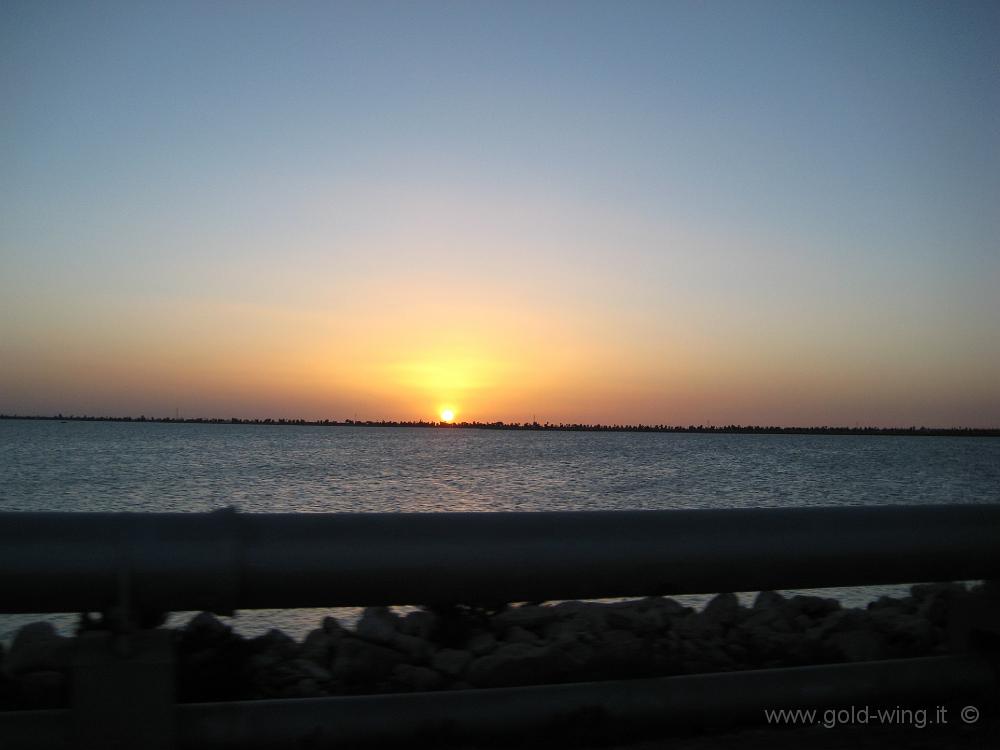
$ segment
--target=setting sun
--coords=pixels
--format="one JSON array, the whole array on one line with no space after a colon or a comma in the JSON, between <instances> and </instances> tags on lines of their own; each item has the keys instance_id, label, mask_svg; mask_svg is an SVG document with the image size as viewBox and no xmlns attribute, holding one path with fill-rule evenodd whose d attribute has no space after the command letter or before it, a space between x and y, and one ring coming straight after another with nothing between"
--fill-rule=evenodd
<instances>
[{"instance_id":1,"label":"setting sun","mask_svg":"<svg viewBox=\"0 0 1000 750\"><path fill-rule=\"evenodd\" d=\"M451 422L455 419L455 414L454 410L447 408L441 410L440 414L440 418L442 422Z\"/></svg>"}]
</instances>

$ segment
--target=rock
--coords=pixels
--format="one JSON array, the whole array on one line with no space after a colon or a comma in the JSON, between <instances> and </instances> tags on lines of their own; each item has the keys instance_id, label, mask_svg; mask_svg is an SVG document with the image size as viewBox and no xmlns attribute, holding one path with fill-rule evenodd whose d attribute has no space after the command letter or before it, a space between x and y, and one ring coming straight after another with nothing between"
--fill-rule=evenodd
<instances>
[{"instance_id":1,"label":"rock","mask_svg":"<svg viewBox=\"0 0 1000 750\"><path fill-rule=\"evenodd\" d=\"M968 593L983 596L996 601L1000 601L1000 580L992 579L988 579L979 582L968 589ZM963 590L966 587L962 586Z\"/></svg>"},{"instance_id":2,"label":"rock","mask_svg":"<svg viewBox=\"0 0 1000 750\"><path fill-rule=\"evenodd\" d=\"M659 611L654 608L633 606L634 603L627 603L631 606L615 606L608 609L604 618L609 628L621 629L643 634L656 632L665 628L669 625L669 617L664 613Z\"/></svg>"},{"instance_id":3,"label":"rock","mask_svg":"<svg viewBox=\"0 0 1000 750\"><path fill-rule=\"evenodd\" d=\"M540 684L558 681L564 664L563 658L553 647L537 646L520 643L503 645L491 654L480 657L473 661L468 670L467 677L468 682L477 687L499 687L519 685Z\"/></svg>"},{"instance_id":4,"label":"rock","mask_svg":"<svg viewBox=\"0 0 1000 750\"><path fill-rule=\"evenodd\" d=\"M688 658L682 659L681 664L682 671L689 673L697 673L727 671L733 668L734 662L727 652L724 644L713 642L714 643L702 644L701 648L694 651Z\"/></svg>"},{"instance_id":5,"label":"rock","mask_svg":"<svg viewBox=\"0 0 1000 750\"><path fill-rule=\"evenodd\" d=\"M853 662L877 660L886 658L886 645L884 637L871 630L864 629L845 632L834 635L830 640L830 644L845 660Z\"/></svg>"},{"instance_id":6,"label":"rock","mask_svg":"<svg viewBox=\"0 0 1000 750\"><path fill-rule=\"evenodd\" d=\"M386 607L368 607L363 610L362 615L357 624L355 630L356 634L362 638L378 643L389 644L399 633L400 618Z\"/></svg>"},{"instance_id":7,"label":"rock","mask_svg":"<svg viewBox=\"0 0 1000 750\"><path fill-rule=\"evenodd\" d=\"M550 646L558 653L558 659L553 660L559 664L563 678L574 681L585 681L593 678L595 670L595 656L597 652L596 648L592 645L571 634L566 633L559 636Z\"/></svg>"},{"instance_id":8,"label":"rock","mask_svg":"<svg viewBox=\"0 0 1000 750\"><path fill-rule=\"evenodd\" d=\"M248 678L255 690L252 698L290 698L317 697L326 693L320 686L320 681L326 686L330 681L329 672L307 660L284 661L275 659L273 655L261 654L251 658L251 664L248 670ZM312 676L314 670L321 679Z\"/></svg>"},{"instance_id":9,"label":"rock","mask_svg":"<svg viewBox=\"0 0 1000 750\"><path fill-rule=\"evenodd\" d=\"M923 600L918 605L917 614L924 618L934 625L940 627L945 627L947 624L949 611L953 601L943 596L934 596Z\"/></svg>"},{"instance_id":10,"label":"rock","mask_svg":"<svg viewBox=\"0 0 1000 750\"><path fill-rule=\"evenodd\" d=\"M433 651L433 647L428 642L416 637L403 634L399 634L391 645L395 648L409 655L412 660L420 662L426 662Z\"/></svg>"},{"instance_id":11,"label":"rock","mask_svg":"<svg viewBox=\"0 0 1000 750\"><path fill-rule=\"evenodd\" d=\"M399 628L402 633L419 638L423 640L432 640L436 633L438 628L440 619L438 615L425 610L417 610L408 613L399 624Z\"/></svg>"},{"instance_id":12,"label":"rock","mask_svg":"<svg viewBox=\"0 0 1000 750\"><path fill-rule=\"evenodd\" d=\"M443 646L458 648L462 647L474 633L483 631L502 630L503 628L491 621L490 611L479 608L454 605L456 606L439 606L431 610L436 619L433 636L434 643Z\"/></svg>"},{"instance_id":13,"label":"rock","mask_svg":"<svg viewBox=\"0 0 1000 750\"><path fill-rule=\"evenodd\" d=\"M421 661L426 660L430 652L430 645L422 639L412 635L408 635L398 631L402 619L384 607L367 607L364 612L356 628L356 635L364 639L380 645L384 645L406 654L413 659Z\"/></svg>"},{"instance_id":14,"label":"rock","mask_svg":"<svg viewBox=\"0 0 1000 750\"><path fill-rule=\"evenodd\" d=\"M652 597L644 601L649 601L650 608L659 611L672 618L681 617L693 611L692 608L684 606L672 598L664 597Z\"/></svg>"},{"instance_id":15,"label":"rock","mask_svg":"<svg viewBox=\"0 0 1000 750\"><path fill-rule=\"evenodd\" d=\"M816 619L822 618L842 608L837 599L808 595L795 595L785 603L783 608L790 613L793 619L801 614L809 618Z\"/></svg>"},{"instance_id":16,"label":"rock","mask_svg":"<svg viewBox=\"0 0 1000 750\"><path fill-rule=\"evenodd\" d=\"M431 662L431 666L436 670L446 675L455 676L462 674L473 660L473 654L466 650L450 649L446 648L438 651L433 655Z\"/></svg>"},{"instance_id":17,"label":"rock","mask_svg":"<svg viewBox=\"0 0 1000 750\"><path fill-rule=\"evenodd\" d=\"M338 639L349 632L343 628L337 619L331 616L326 616L323 620L321 626L326 633L333 638Z\"/></svg>"},{"instance_id":18,"label":"rock","mask_svg":"<svg viewBox=\"0 0 1000 750\"><path fill-rule=\"evenodd\" d=\"M335 647L340 638L332 635L323 627L310 631L299 648L298 653L301 658L310 660L316 664L325 665L329 664L334 652Z\"/></svg>"},{"instance_id":19,"label":"rock","mask_svg":"<svg viewBox=\"0 0 1000 750\"><path fill-rule=\"evenodd\" d=\"M397 683L416 691L430 691L440 689L444 683L443 677L436 670L425 667L406 664L401 664L394 668L392 674L393 680Z\"/></svg>"},{"instance_id":20,"label":"rock","mask_svg":"<svg viewBox=\"0 0 1000 750\"><path fill-rule=\"evenodd\" d=\"M481 632L472 636L468 641L466 645L467 649L475 656L483 656L495 650L497 646L497 640L493 634L486 632Z\"/></svg>"},{"instance_id":21,"label":"rock","mask_svg":"<svg viewBox=\"0 0 1000 750\"><path fill-rule=\"evenodd\" d=\"M958 602L965 600L970 595L964 586L954 583L917 584L911 587L911 595L914 599L916 613L920 616L925 618L932 624L939 627L947 627L950 613Z\"/></svg>"},{"instance_id":22,"label":"rock","mask_svg":"<svg viewBox=\"0 0 1000 750\"><path fill-rule=\"evenodd\" d=\"M372 685L389 677L396 666L406 662L406 657L396 650L353 637L345 637L338 646L336 654L331 666L332 677L346 682Z\"/></svg>"},{"instance_id":23,"label":"rock","mask_svg":"<svg viewBox=\"0 0 1000 750\"><path fill-rule=\"evenodd\" d=\"M600 633L608 629L608 610L600 607L582 609L566 619L552 622L545 629L545 636L550 639L555 639L566 633L578 636L589 636L591 640L596 640Z\"/></svg>"},{"instance_id":24,"label":"rock","mask_svg":"<svg viewBox=\"0 0 1000 750\"><path fill-rule=\"evenodd\" d=\"M562 617L571 617L580 613L587 612L605 607L601 603L573 600L568 600L549 605L548 608L558 613Z\"/></svg>"},{"instance_id":25,"label":"rock","mask_svg":"<svg viewBox=\"0 0 1000 750\"><path fill-rule=\"evenodd\" d=\"M706 621L727 627L732 625L739 619L740 611L739 601L734 593L720 593L711 600L705 607L702 614Z\"/></svg>"},{"instance_id":26,"label":"rock","mask_svg":"<svg viewBox=\"0 0 1000 750\"><path fill-rule=\"evenodd\" d=\"M851 609L842 609L830 614L809 628L807 635L821 642L826 642L833 634L852 630L865 628L868 620L864 612Z\"/></svg>"},{"instance_id":27,"label":"rock","mask_svg":"<svg viewBox=\"0 0 1000 750\"><path fill-rule=\"evenodd\" d=\"M539 642L540 639L538 635L520 626L515 626L508 629L504 640L510 643L526 643L533 644Z\"/></svg>"},{"instance_id":28,"label":"rock","mask_svg":"<svg viewBox=\"0 0 1000 750\"><path fill-rule=\"evenodd\" d=\"M916 584L910 587L910 594L918 604L923 601L929 598L943 597L948 598L961 597L969 592L964 584L952 582L937 582L939 583Z\"/></svg>"},{"instance_id":29,"label":"rock","mask_svg":"<svg viewBox=\"0 0 1000 750\"><path fill-rule=\"evenodd\" d=\"M675 621L673 625L673 630L680 637L687 640L698 641L722 637L723 627L717 622L713 621L706 617L704 612L695 612Z\"/></svg>"},{"instance_id":30,"label":"rock","mask_svg":"<svg viewBox=\"0 0 1000 750\"><path fill-rule=\"evenodd\" d=\"M725 649L733 661L739 664L745 664L747 661L750 654L748 648L738 643L730 643L726 645Z\"/></svg>"},{"instance_id":31,"label":"rock","mask_svg":"<svg viewBox=\"0 0 1000 750\"><path fill-rule=\"evenodd\" d=\"M298 695L297 685L304 680L313 679L293 662L283 660L272 653L263 653L251 658L249 672L251 680L257 691L258 697L292 697Z\"/></svg>"},{"instance_id":32,"label":"rock","mask_svg":"<svg viewBox=\"0 0 1000 750\"><path fill-rule=\"evenodd\" d=\"M805 614L798 614L792 618L791 623L794 629L801 631L805 631L813 627L814 623L813 619L809 616Z\"/></svg>"},{"instance_id":33,"label":"rock","mask_svg":"<svg viewBox=\"0 0 1000 750\"><path fill-rule=\"evenodd\" d=\"M888 639L892 656L904 656L917 655L927 651L936 643L932 625L928 619L916 615L908 614L901 610L887 607L873 611L870 620L875 628Z\"/></svg>"},{"instance_id":34,"label":"rock","mask_svg":"<svg viewBox=\"0 0 1000 750\"><path fill-rule=\"evenodd\" d=\"M223 623L212 613L206 611L200 613L191 619L186 625L184 629L186 634L191 635L196 635L208 639L218 639L227 638L232 631L231 627Z\"/></svg>"},{"instance_id":35,"label":"rock","mask_svg":"<svg viewBox=\"0 0 1000 750\"><path fill-rule=\"evenodd\" d=\"M874 601L868 604L866 609L869 611L874 611L882 609L890 609L904 613L912 613L916 611L917 607L917 603L915 598L911 596L896 598L883 595Z\"/></svg>"},{"instance_id":36,"label":"rock","mask_svg":"<svg viewBox=\"0 0 1000 750\"><path fill-rule=\"evenodd\" d=\"M327 669L317 664L312 659L295 659L292 664L301 674L319 684L328 683L332 678L332 673Z\"/></svg>"},{"instance_id":37,"label":"rock","mask_svg":"<svg viewBox=\"0 0 1000 750\"><path fill-rule=\"evenodd\" d=\"M746 618L742 621L741 626L748 630L758 630L762 629L777 630L781 632L790 632L791 629L788 624L781 609L772 607L758 608L755 607Z\"/></svg>"},{"instance_id":38,"label":"rock","mask_svg":"<svg viewBox=\"0 0 1000 750\"><path fill-rule=\"evenodd\" d=\"M747 666L757 668L792 663L801 663L803 654L807 651L807 637L789 630L774 630L770 622L754 623L753 619L760 619L760 616L776 610L759 610L755 615L734 627L727 633L726 648L731 650L735 645L743 648L743 659ZM779 618L773 621L781 624L785 622Z\"/></svg>"},{"instance_id":39,"label":"rock","mask_svg":"<svg viewBox=\"0 0 1000 750\"><path fill-rule=\"evenodd\" d=\"M768 590L759 592L756 597L752 606L754 609L777 608L783 606L787 600L781 593Z\"/></svg>"},{"instance_id":40,"label":"rock","mask_svg":"<svg viewBox=\"0 0 1000 750\"><path fill-rule=\"evenodd\" d=\"M289 636L279 629L271 629L264 634L251 639L246 643L251 653L273 653L285 659L292 659L298 651L298 644Z\"/></svg>"},{"instance_id":41,"label":"rock","mask_svg":"<svg viewBox=\"0 0 1000 750\"><path fill-rule=\"evenodd\" d=\"M631 631L619 629L611 629L604 634L601 643L594 647L590 665L603 677L609 679L639 677L647 674L651 665L648 658L646 641Z\"/></svg>"},{"instance_id":42,"label":"rock","mask_svg":"<svg viewBox=\"0 0 1000 750\"><path fill-rule=\"evenodd\" d=\"M252 672L262 672L267 671L281 664L282 660L281 657L273 653L264 652L249 656L248 663Z\"/></svg>"},{"instance_id":43,"label":"rock","mask_svg":"<svg viewBox=\"0 0 1000 750\"><path fill-rule=\"evenodd\" d=\"M521 606L508 608L496 615L493 619L494 625L504 629L517 626L529 629L540 629L553 622L565 616L565 611L554 607L535 605L523 605Z\"/></svg>"},{"instance_id":44,"label":"rock","mask_svg":"<svg viewBox=\"0 0 1000 750\"><path fill-rule=\"evenodd\" d=\"M6 673L13 676L35 671L58 671L67 667L69 663L73 640L59 635L52 624L48 622L36 622L24 626L17 632L3 663Z\"/></svg>"},{"instance_id":45,"label":"rock","mask_svg":"<svg viewBox=\"0 0 1000 750\"><path fill-rule=\"evenodd\" d=\"M888 600L888 603L883 601L876 607L874 602L869 604L865 614L871 619L891 620L893 618L900 616L905 616L906 612L901 608L895 605L893 600Z\"/></svg>"}]
</instances>

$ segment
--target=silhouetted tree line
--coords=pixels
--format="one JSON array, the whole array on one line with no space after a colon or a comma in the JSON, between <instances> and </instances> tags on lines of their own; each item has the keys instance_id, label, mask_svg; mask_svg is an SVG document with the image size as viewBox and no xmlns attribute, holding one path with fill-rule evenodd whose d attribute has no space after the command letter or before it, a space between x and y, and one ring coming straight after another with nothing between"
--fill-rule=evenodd
<instances>
[{"instance_id":1,"label":"silhouetted tree line","mask_svg":"<svg viewBox=\"0 0 1000 750\"><path fill-rule=\"evenodd\" d=\"M794 427L729 424L720 426L702 425L591 424L587 423L491 422L468 421L451 423L423 421L357 420L353 419L339 420L272 419L216 418L136 417L120 417L58 414L54 416L0 414L0 419L77 421L96 422L122 422L196 424L223 424L328 427L356 426L367 427L412 427L442 429L463 429L541 431L622 432L691 433L720 434L869 435L985 437L1000 437L1000 428L933 428L912 426L905 428L824 426Z\"/></svg>"}]
</instances>

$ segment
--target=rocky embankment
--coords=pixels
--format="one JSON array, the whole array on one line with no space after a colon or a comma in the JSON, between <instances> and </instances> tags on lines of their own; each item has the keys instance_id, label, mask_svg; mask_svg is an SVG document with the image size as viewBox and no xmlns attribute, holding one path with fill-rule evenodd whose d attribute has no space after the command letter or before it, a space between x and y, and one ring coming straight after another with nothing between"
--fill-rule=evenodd
<instances>
[{"instance_id":1,"label":"rocky embankment","mask_svg":"<svg viewBox=\"0 0 1000 750\"><path fill-rule=\"evenodd\" d=\"M547 605L509 606L496 611L462 607L420 609L401 616L382 606L367 608L353 630L328 617L300 643L276 629L258 637L246 639L206 612L175 631L180 701L209 701L479 688L655 676L934 655L965 647L969 636L969 614L996 600L996 591L986 584L970 590L959 584L914 585L908 597L877 599L864 609L843 608L836 599L760 592L751 607L741 606L735 594L720 594L698 611L662 596L615 603L569 602ZM49 623L35 623L20 630L7 653L0 653L0 707L7 709L56 707L66 703L72 640L58 635Z\"/></svg>"}]
</instances>

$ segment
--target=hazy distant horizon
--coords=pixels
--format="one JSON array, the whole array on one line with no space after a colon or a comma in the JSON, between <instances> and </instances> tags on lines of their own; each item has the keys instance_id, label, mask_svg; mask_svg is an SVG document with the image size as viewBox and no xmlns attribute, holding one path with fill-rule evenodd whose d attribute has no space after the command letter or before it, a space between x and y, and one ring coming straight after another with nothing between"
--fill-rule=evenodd
<instances>
[{"instance_id":1,"label":"hazy distant horizon","mask_svg":"<svg viewBox=\"0 0 1000 750\"><path fill-rule=\"evenodd\" d=\"M840 434L849 431L860 435L864 431L892 433L969 433L1000 436L1000 425L977 427L962 425L911 425L843 424L803 425L769 423L743 424L734 422L712 423L637 422L633 423L592 423L576 421L552 421L534 418L523 421L485 420L435 420L431 419L403 420L377 418L369 419L358 416L337 418L333 417L296 418L286 417L193 416L144 414L136 415L42 414L0 413L0 420L25 421L71 421L225 425L229 424L248 425L365 426L524 429L536 428L557 430L564 429L588 431L719 432L759 431L765 433L795 432Z\"/></svg>"},{"instance_id":2,"label":"hazy distant horizon","mask_svg":"<svg viewBox=\"0 0 1000 750\"><path fill-rule=\"evenodd\" d=\"M958 425L988 429L1000 423L1000 74L997 67L1000 5L994 2L525 2L43 3L10 1L0 8L0 413L183 414L433 420L448 410L459 421L709 424Z\"/></svg>"}]
</instances>

